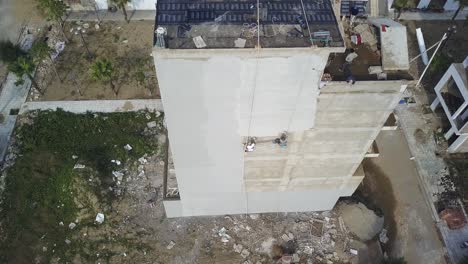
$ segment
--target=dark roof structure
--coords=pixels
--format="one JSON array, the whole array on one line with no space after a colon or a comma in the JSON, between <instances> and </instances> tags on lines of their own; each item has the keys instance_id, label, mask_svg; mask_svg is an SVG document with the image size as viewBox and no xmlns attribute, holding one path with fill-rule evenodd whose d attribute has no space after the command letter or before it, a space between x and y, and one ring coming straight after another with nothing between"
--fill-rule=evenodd
<instances>
[{"instance_id":1,"label":"dark roof structure","mask_svg":"<svg viewBox=\"0 0 468 264\"><path fill-rule=\"evenodd\" d=\"M197 0L158 0L155 23L155 29L161 27L165 29L164 44L166 48L177 49L212 48L252 48L259 44L264 48L301 47L320 46L329 46L340 47L344 45L331 4L329 0L261 0L257 1L247 0L207 0L203 1Z\"/></svg>"}]
</instances>

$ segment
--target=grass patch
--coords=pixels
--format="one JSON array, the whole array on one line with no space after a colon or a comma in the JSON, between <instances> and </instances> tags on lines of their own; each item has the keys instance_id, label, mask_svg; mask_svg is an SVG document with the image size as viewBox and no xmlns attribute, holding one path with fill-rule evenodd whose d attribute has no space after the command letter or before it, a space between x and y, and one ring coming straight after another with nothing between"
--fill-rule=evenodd
<instances>
[{"instance_id":1,"label":"grass patch","mask_svg":"<svg viewBox=\"0 0 468 264\"><path fill-rule=\"evenodd\" d=\"M19 126L15 131L18 142L18 154L14 165L7 170L5 181L5 190L2 198L1 227L0 263L33 263L39 259L41 263L48 263L52 257L59 255L63 261L72 258L65 252L73 252L73 244L67 246L65 239L70 238L74 232L79 232L79 228L69 229L68 224L74 221L85 204L93 204L82 197L89 197L88 191L97 197L99 201L110 201L115 197L103 191L114 184L112 171L117 169L115 164L109 161L116 159L128 164L142 156L157 151L157 141L146 132L147 115L162 124L162 118L146 112L130 113L94 114L90 113L77 115L59 110L55 112L38 112L32 122ZM97 185L91 188L87 181L90 175L96 177ZM76 163L87 165L85 170L77 170L73 169ZM127 143L133 148L130 152L123 148ZM83 221L93 225L93 217ZM76 203L78 197L81 203ZM60 221L65 226L59 226ZM78 158L74 159L75 154Z\"/></svg>"}]
</instances>

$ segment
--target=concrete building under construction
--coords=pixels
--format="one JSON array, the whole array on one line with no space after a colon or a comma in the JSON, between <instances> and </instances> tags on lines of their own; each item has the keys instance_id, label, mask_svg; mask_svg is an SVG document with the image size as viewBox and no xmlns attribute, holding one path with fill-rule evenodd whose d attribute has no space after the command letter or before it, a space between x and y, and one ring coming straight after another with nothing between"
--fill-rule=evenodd
<instances>
[{"instance_id":1,"label":"concrete building under construction","mask_svg":"<svg viewBox=\"0 0 468 264\"><path fill-rule=\"evenodd\" d=\"M354 84L345 82L325 81L324 70L331 53L343 53L345 49L342 32L337 22L333 6L329 1L298 0L240 1L194 1L160 0L157 5L153 54L160 88L180 198L164 200L167 217L275 212L318 211L331 209L339 197L352 195L364 177L360 165L376 137L398 102L405 86L402 81L358 81Z\"/></svg>"}]
</instances>

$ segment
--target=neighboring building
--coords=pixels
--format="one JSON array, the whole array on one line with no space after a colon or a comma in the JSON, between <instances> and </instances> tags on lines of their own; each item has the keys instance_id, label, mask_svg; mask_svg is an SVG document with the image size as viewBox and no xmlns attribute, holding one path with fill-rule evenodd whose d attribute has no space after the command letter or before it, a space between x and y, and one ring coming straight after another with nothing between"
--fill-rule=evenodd
<instances>
[{"instance_id":1,"label":"neighboring building","mask_svg":"<svg viewBox=\"0 0 468 264\"><path fill-rule=\"evenodd\" d=\"M373 142L399 100L406 86L400 81L358 81L353 85L343 82L331 82L319 89L320 84L330 53L345 51L343 39L329 0L318 3L313 0L261 1L258 7L256 1L220 1L186 2L171 0L159 0L157 8L155 45L153 55L164 108L170 146L180 195L180 199L165 199L164 204L168 217L275 212L316 211L331 209L340 196L350 196L361 182L364 176L360 165L368 150L373 148ZM255 137L255 149L251 153L244 150ZM283 134L287 137L286 145L279 139Z\"/></svg>"},{"instance_id":2,"label":"neighboring building","mask_svg":"<svg viewBox=\"0 0 468 264\"><path fill-rule=\"evenodd\" d=\"M463 152L468 152L468 68L468 56L463 63L453 63L435 87L434 89L437 97L431 105L431 108L434 112L439 105L443 108L445 115L448 120L449 126L448 130L444 131L445 137L449 142L448 152L452 153Z\"/></svg>"}]
</instances>

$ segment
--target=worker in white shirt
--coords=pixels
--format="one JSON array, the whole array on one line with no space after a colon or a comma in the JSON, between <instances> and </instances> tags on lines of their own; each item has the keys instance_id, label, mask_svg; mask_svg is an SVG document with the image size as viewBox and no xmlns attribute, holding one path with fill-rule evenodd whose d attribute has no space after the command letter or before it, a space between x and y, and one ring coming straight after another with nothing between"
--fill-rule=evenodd
<instances>
[{"instance_id":1,"label":"worker in white shirt","mask_svg":"<svg viewBox=\"0 0 468 264\"><path fill-rule=\"evenodd\" d=\"M355 51L355 50L351 48L350 51L350 52L345 58L345 63L342 65L341 70L342 71L346 71L347 68L352 64L353 60L357 58L358 56L358 55Z\"/></svg>"},{"instance_id":2,"label":"worker in white shirt","mask_svg":"<svg viewBox=\"0 0 468 264\"><path fill-rule=\"evenodd\" d=\"M357 58L358 56L358 55L355 51L354 49L350 49L350 53L347 55L345 59L346 63L351 64L353 60Z\"/></svg>"}]
</instances>

